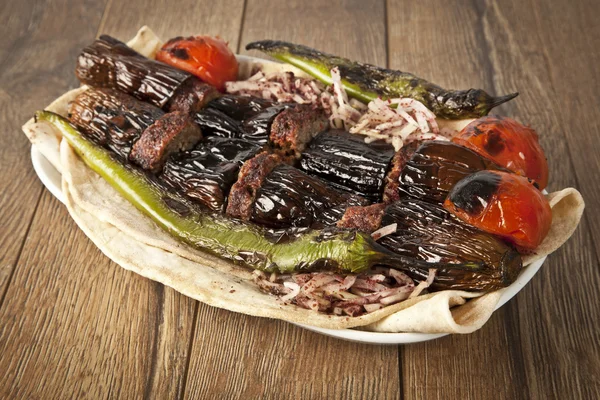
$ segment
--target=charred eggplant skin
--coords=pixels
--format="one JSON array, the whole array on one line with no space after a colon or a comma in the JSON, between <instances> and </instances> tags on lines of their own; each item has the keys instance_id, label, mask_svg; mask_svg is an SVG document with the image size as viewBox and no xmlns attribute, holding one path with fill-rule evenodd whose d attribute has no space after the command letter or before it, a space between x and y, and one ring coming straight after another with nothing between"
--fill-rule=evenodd
<instances>
[{"instance_id":1,"label":"charred eggplant skin","mask_svg":"<svg viewBox=\"0 0 600 400\"><path fill-rule=\"evenodd\" d=\"M388 143L365 143L362 136L339 130L331 130L321 133L315 137L303 153L300 163L300 168L307 173L325 180L335 187L367 198L371 201L376 202L381 200L386 173L394 154L394 148Z\"/></svg>"},{"instance_id":2,"label":"charred eggplant skin","mask_svg":"<svg viewBox=\"0 0 600 400\"><path fill-rule=\"evenodd\" d=\"M154 105L146 103L113 89L96 89L90 88L76 97L74 101L69 105L69 120L89 138L100 145L105 146L126 160L134 143L148 127L164 115L163 111Z\"/></svg>"},{"instance_id":3,"label":"charred eggplant skin","mask_svg":"<svg viewBox=\"0 0 600 400\"><path fill-rule=\"evenodd\" d=\"M263 226L271 228L306 227L320 228L333 225L342 217L347 207L367 204L366 200L360 197L336 190L317 178L312 177L293 167L282 163L269 173L258 190L253 208L252 221Z\"/></svg>"},{"instance_id":4,"label":"charred eggplant skin","mask_svg":"<svg viewBox=\"0 0 600 400\"><path fill-rule=\"evenodd\" d=\"M237 179L238 172L243 162L262 151L262 146L251 142L240 139L215 137L208 137L205 141L196 146L194 150L179 153L171 157L167 162L159 179L170 187L185 195L193 201L201 204L213 212L224 212L228 192Z\"/></svg>"},{"instance_id":5,"label":"charred eggplant skin","mask_svg":"<svg viewBox=\"0 0 600 400\"><path fill-rule=\"evenodd\" d=\"M480 263L480 267L475 269L455 268L438 268L433 288L437 290L452 289L462 290L491 291L510 285L516 278L522 268L522 259L518 252L499 239L464 223L445 210L441 205L415 199L403 199L388 206L382 219L382 227L397 222L397 232L384 237L378 242L392 251L405 256L428 262L433 266L437 263ZM425 279L427 272L420 268L416 268L408 273L415 279Z\"/></svg>"},{"instance_id":6,"label":"charred eggplant skin","mask_svg":"<svg viewBox=\"0 0 600 400\"><path fill-rule=\"evenodd\" d=\"M209 102L208 109L216 110L225 115L230 120L225 120L228 126L233 126L232 121L239 121L239 129L229 137L239 137L262 144L268 143L269 139L271 126L275 118L282 111L291 105L287 104L281 104L258 98L252 97L230 95L226 95ZM205 110L215 117L218 112Z\"/></svg>"},{"instance_id":7,"label":"charred eggplant skin","mask_svg":"<svg viewBox=\"0 0 600 400\"><path fill-rule=\"evenodd\" d=\"M438 203L442 203L454 185L466 176L481 170L493 170L506 171L504 168L485 158L465 147L444 141L429 141L422 143L402 170L400 177L400 184L399 189L401 197L410 197L427 200Z\"/></svg>"},{"instance_id":8,"label":"charred eggplant skin","mask_svg":"<svg viewBox=\"0 0 600 400\"><path fill-rule=\"evenodd\" d=\"M324 53L306 46L281 41L265 40L250 43L246 46L246 50L257 49L277 59L293 65L305 71L326 84L332 84L330 70L335 67L339 68L343 86L349 95L366 103L378 97L387 98L409 97L421 102L439 118L452 119L477 118L488 114L491 109L516 97L518 93L494 98L481 89L457 90L447 90L407 72L387 69L352 61L344 58Z\"/></svg>"},{"instance_id":9,"label":"charred eggplant skin","mask_svg":"<svg viewBox=\"0 0 600 400\"><path fill-rule=\"evenodd\" d=\"M210 102L208 108L217 109L235 120L240 121L247 119L277 104L268 100L255 97L232 95L227 94Z\"/></svg>"},{"instance_id":10,"label":"charred eggplant skin","mask_svg":"<svg viewBox=\"0 0 600 400\"><path fill-rule=\"evenodd\" d=\"M216 108L207 107L194 115L195 122L199 125L202 130L203 135L208 136L214 136L226 138L240 138L242 135L242 129L239 122L229 116Z\"/></svg>"},{"instance_id":11,"label":"charred eggplant skin","mask_svg":"<svg viewBox=\"0 0 600 400\"><path fill-rule=\"evenodd\" d=\"M76 74L78 78L82 83L95 87L116 89L129 94L140 100L150 103L160 108L164 107L182 84L190 79L195 79L191 74L154 60L148 59L118 40L106 35L102 35L90 45L84 48L77 59Z\"/></svg>"}]
</instances>

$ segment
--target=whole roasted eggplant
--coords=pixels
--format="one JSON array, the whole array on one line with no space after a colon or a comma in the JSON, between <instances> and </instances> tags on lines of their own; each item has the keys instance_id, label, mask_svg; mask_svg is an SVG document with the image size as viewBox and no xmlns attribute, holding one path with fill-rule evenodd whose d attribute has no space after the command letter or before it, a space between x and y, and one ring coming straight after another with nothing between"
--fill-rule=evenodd
<instances>
[{"instance_id":1,"label":"whole roasted eggplant","mask_svg":"<svg viewBox=\"0 0 600 400\"><path fill-rule=\"evenodd\" d=\"M465 147L450 142L440 141L429 141L422 143L401 171L399 189L401 197L408 196L440 203L444 201L448 193L456 183L468 175L481 170L496 170L507 171L502 167Z\"/></svg>"},{"instance_id":2,"label":"whole roasted eggplant","mask_svg":"<svg viewBox=\"0 0 600 400\"><path fill-rule=\"evenodd\" d=\"M303 153L300 163L300 168L305 172L325 180L333 186L351 193L355 193L374 202L381 200L387 170L394 155L394 149L392 145L383 142L365 143L364 137L341 130L331 130L322 133L315 137Z\"/></svg>"},{"instance_id":3,"label":"whole roasted eggplant","mask_svg":"<svg viewBox=\"0 0 600 400\"><path fill-rule=\"evenodd\" d=\"M223 212L229 190L236 180L240 168L245 161L253 157L263 149L261 145L240 139L215 137L208 137L193 150L176 154L168 160L159 179L171 187L197 202L216 212Z\"/></svg>"},{"instance_id":4,"label":"whole roasted eggplant","mask_svg":"<svg viewBox=\"0 0 600 400\"><path fill-rule=\"evenodd\" d=\"M149 126L165 114L162 110L151 104L143 102L115 90L107 89L89 89L76 97L74 101L70 103L68 114L70 121L85 135L97 143L110 149L126 160L133 144Z\"/></svg>"},{"instance_id":5,"label":"whole roasted eggplant","mask_svg":"<svg viewBox=\"0 0 600 400\"><path fill-rule=\"evenodd\" d=\"M432 288L437 290L450 289L484 291L491 291L510 285L517 277L522 267L522 259L518 252L499 239L462 222L447 211L440 205L421 200L406 198L387 206L380 225L397 224L396 232L381 238L378 243L398 254L428 262L437 272ZM422 280L427 277L428 269L420 266L404 270L415 279ZM449 267L447 263L460 265ZM439 268L439 263L447 264Z\"/></svg>"},{"instance_id":6,"label":"whole roasted eggplant","mask_svg":"<svg viewBox=\"0 0 600 400\"><path fill-rule=\"evenodd\" d=\"M107 35L103 35L90 45L84 48L78 58L76 69L76 75L81 82L93 87L116 89L161 108L184 111L198 111L207 103L219 96L218 91L210 85L203 83L197 78L186 72L157 61L146 58L118 40Z\"/></svg>"}]
</instances>

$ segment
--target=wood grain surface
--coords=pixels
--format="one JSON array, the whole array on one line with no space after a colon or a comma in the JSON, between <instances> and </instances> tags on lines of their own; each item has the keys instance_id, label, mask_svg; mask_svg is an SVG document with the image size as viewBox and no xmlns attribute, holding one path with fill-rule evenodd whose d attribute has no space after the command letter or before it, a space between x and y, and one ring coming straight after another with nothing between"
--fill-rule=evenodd
<instances>
[{"instance_id":1,"label":"wood grain surface","mask_svg":"<svg viewBox=\"0 0 600 400\"><path fill-rule=\"evenodd\" d=\"M193 1L37 1L9 2L0 9L0 110L4 141L0 149L0 372L0 398L408 398L537 399L600 398L600 272L598 256L600 235L599 153L600 33L597 6L593 0L538 2L527 0L452 2L429 0L418 1L273 1L263 0ZM583 194L588 206L581 225L569 242L551 256L530 284L475 333L407 346L374 346L335 340L280 321L255 318L205 306L161 285L124 270L106 258L75 225L62 205L43 189L31 167L28 141L19 129L32 113L77 83L72 71L77 52L101 32L127 40L144 24L165 38L196 33L219 34L241 53L248 42L266 38L290 40L356 59L413 72L446 87L481 87L497 95L519 90L520 97L494 111L532 125L539 133L551 167L550 190L575 185Z\"/></svg>"}]
</instances>

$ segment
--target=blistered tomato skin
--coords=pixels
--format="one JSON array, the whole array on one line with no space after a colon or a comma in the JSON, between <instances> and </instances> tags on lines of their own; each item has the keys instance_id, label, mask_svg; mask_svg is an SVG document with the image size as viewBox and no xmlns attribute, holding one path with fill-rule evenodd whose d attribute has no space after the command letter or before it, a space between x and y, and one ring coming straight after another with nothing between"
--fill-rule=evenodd
<instances>
[{"instance_id":1,"label":"blistered tomato skin","mask_svg":"<svg viewBox=\"0 0 600 400\"><path fill-rule=\"evenodd\" d=\"M444 208L465 222L486 232L500 236L517 247L519 251L527 253L533 251L542 241L549 231L552 220L552 213L547 199L528 179L518 175L499 171L479 171L459 181L450 192L444 203Z\"/></svg>"},{"instance_id":2,"label":"blistered tomato skin","mask_svg":"<svg viewBox=\"0 0 600 400\"><path fill-rule=\"evenodd\" d=\"M544 152L539 143L538 136L534 130L519 123L509 118L490 115L477 119L465 127L452 141L470 149L506 168L534 181L541 191L547 186L548 178L548 167Z\"/></svg>"},{"instance_id":3,"label":"blistered tomato skin","mask_svg":"<svg viewBox=\"0 0 600 400\"><path fill-rule=\"evenodd\" d=\"M224 91L224 85L226 81L233 81L237 80L238 68L237 60L225 41L217 37L203 36L187 37L188 38L177 37L172 39L165 43L157 54L156 59L160 61L186 71L198 77L207 83L211 84L221 91Z\"/></svg>"}]
</instances>

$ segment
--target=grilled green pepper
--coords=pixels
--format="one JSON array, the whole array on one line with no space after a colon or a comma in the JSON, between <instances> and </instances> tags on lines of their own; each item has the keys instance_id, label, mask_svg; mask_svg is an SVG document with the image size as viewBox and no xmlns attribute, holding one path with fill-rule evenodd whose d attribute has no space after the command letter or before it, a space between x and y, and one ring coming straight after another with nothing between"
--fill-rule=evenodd
<instances>
[{"instance_id":1,"label":"grilled green pepper","mask_svg":"<svg viewBox=\"0 0 600 400\"><path fill-rule=\"evenodd\" d=\"M49 122L56 127L83 161L137 208L173 236L191 245L242 265L266 271L288 272L318 268L335 269L351 273L364 271L376 264L394 265L400 268L410 265L427 269L429 265L406 257L395 255L377 244L367 234L345 231L309 231L290 236L286 241L275 241L268 238L264 228L197 209L176 194L168 192L150 181L144 173L122 164L105 149L84 138L67 120L56 114L46 111L41 111L36 114L36 120Z\"/></svg>"},{"instance_id":2,"label":"grilled green pepper","mask_svg":"<svg viewBox=\"0 0 600 400\"><path fill-rule=\"evenodd\" d=\"M491 109L516 97L518 92L494 98L481 89L457 90L447 90L407 72L392 70L352 61L341 57L330 55L308 47L281 41L264 40L250 43L246 46L247 50L255 49L260 50L277 59L296 66L326 84L332 84L330 70L335 67L339 68L342 84L349 95L366 103L378 97L385 99L403 97L412 98L421 102L439 118L454 119L476 118L487 115Z\"/></svg>"}]
</instances>

